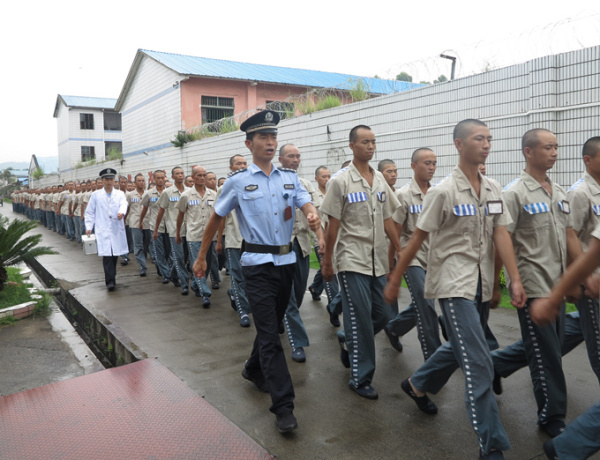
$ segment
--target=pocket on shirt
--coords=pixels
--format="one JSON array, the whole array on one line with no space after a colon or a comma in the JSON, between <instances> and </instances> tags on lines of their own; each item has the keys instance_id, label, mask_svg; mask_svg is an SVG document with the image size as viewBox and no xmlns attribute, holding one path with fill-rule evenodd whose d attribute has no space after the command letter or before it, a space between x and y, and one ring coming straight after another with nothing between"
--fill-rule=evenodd
<instances>
[{"instance_id":1,"label":"pocket on shirt","mask_svg":"<svg viewBox=\"0 0 600 460\"><path fill-rule=\"evenodd\" d=\"M247 213L249 215L255 215L267 212L266 211L266 201L263 192L250 192L242 194L242 199L239 203L241 209L243 213Z\"/></svg>"}]
</instances>

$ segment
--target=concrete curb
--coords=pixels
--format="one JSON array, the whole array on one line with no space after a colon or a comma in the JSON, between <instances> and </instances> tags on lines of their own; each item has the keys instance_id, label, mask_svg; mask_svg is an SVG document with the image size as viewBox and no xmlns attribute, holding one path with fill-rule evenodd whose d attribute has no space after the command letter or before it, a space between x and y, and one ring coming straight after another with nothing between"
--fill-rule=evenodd
<instances>
[{"instance_id":1,"label":"concrete curb","mask_svg":"<svg viewBox=\"0 0 600 460\"><path fill-rule=\"evenodd\" d=\"M145 353L138 349L128 336L118 327L112 324L106 319L102 320L102 315L97 314L94 310L82 304L68 291L60 286L60 292L56 297L62 311L79 334L105 367L114 367L139 361L148 357ZM32 260L29 265L39 278L48 286L53 286L57 284L56 278L41 264L36 260Z\"/></svg>"}]
</instances>

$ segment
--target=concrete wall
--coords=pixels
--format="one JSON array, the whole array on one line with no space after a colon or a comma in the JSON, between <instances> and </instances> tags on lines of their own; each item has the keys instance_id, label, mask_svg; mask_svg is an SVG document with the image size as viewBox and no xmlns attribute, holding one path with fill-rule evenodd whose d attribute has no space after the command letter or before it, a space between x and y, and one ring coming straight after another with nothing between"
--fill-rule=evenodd
<instances>
[{"instance_id":1,"label":"concrete wall","mask_svg":"<svg viewBox=\"0 0 600 460\"><path fill-rule=\"evenodd\" d=\"M405 183L411 176L409 158L415 147L430 146L438 154L438 171L434 180L439 180L449 173L457 161L451 133L455 123L466 118L480 118L488 124L494 137L491 154L488 160L488 174L504 185L517 176L525 165L519 146L522 134L529 129L537 127L547 128L556 133L560 144L559 159L550 176L561 185L568 186L577 180L583 170L580 147L590 137L600 134L600 46L563 54L544 57L521 64L461 79L347 105L287 120L280 122L279 143L293 142L301 148L302 158L301 175L312 180L314 169L324 163L335 172L344 160L351 157L347 138L349 130L358 123L370 125L377 136L378 147L374 167L379 159L390 158L397 162L399 169L398 185ZM243 133L236 132L187 144L182 148L168 147L147 153L131 153L131 143L126 147L123 165L114 162L83 169L60 176L63 180L94 177L102 167L114 166L124 174L146 173L155 169L170 169L177 164L189 171L192 165L201 164L221 177L228 172L228 158L234 154L250 155L243 143ZM133 120L125 108L123 119L124 138L127 138L127 123ZM152 107L144 107L146 117L152 117ZM152 139L154 127L148 126L146 136ZM174 124L166 128L169 133L175 133ZM128 108L138 103L126 101ZM132 96L139 97L140 93L134 90Z\"/></svg>"}]
</instances>

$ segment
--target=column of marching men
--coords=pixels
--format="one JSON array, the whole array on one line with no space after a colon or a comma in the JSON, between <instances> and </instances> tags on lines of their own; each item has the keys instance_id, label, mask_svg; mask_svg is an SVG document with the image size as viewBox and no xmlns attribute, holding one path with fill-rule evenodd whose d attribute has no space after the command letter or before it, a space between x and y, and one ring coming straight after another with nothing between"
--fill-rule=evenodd
<instances>
[{"instance_id":1,"label":"column of marching men","mask_svg":"<svg viewBox=\"0 0 600 460\"><path fill-rule=\"evenodd\" d=\"M120 255L123 266L130 261L128 254L133 252L143 278L149 273L148 255L162 284L172 283L186 297L191 289L204 309L211 307L211 291L220 287L222 269L231 278L228 295L242 327L249 327L253 315L257 333L251 356L241 374L270 396L279 431L286 432L298 427L293 412L294 389L283 356L280 334L287 333L293 362L306 362L309 336L300 313L307 288L313 301L326 300L326 317L337 330L341 364L349 370L349 388L363 398L375 399L375 335L383 330L394 350L403 351L402 337L415 327L425 363L401 383L402 390L428 415L439 411L427 393L436 394L459 367L464 373L466 410L476 436L480 458L499 459L511 446L494 396L503 394L502 380L526 365L530 370L539 426L551 439L543 446L549 458L586 458L600 447L600 410L596 405L586 416L586 430L565 430L567 391L561 358L584 341L593 371L600 382L600 333L598 311L598 279L593 277L569 294L578 311L566 314L563 298L556 317L536 322L535 300L547 297L568 267L589 247L597 251L600 220L600 136L589 139L583 146L584 175L566 192L546 175L558 158L558 139L549 129L528 130L522 138L523 172L504 188L485 175L485 163L491 151L492 135L485 123L471 118L455 125L452 141L457 152L457 167L437 185L431 182L436 171L436 153L430 148L417 145L409 160L413 173L409 182L396 189L397 165L392 159L379 161L377 170L370 166L376 151L376 135L367 125L357 125L348 134L352 159L333 174L336 165L320 165L315 172L316 187L296 174L301 162L301 149L293 144L277 145L277 113L265 110L248 119L242 126L252 162L238 153L229 159L230 176L221 179L198 164L187 173L180 167L153 171L149 185L141 173L131 181L121 176L115 186L126 194L127 210L124 220L130 251ZM81 244L89 198L105 186L102 178L12 193L13 210L41 222L47 228ZM521 340L501 349L488 324L489 310L499 304L499 273L503 266L521 330ZM408 308L400 312L396 301L403 276L412 298ZM314 249L320 268L313 280L309 280L309 257Z\"/></svg>"}]
</instances>

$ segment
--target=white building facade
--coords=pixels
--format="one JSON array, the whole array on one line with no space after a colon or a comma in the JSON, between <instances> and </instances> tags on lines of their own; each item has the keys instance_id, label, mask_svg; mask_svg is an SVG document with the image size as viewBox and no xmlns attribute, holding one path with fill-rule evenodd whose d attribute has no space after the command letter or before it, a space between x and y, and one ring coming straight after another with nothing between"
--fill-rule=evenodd
<instances>
[{"instance_id":1,"label":"white building facade","mask_svg":"<svg viewBox=\"0 0 600 460\"><path fill-rule=\"evenodd\" d=\"M53 116L57 120L59 172L66 173L97 162L106 160L111 152L115 155L120 155L122 151L122 138L121 115L113 110L117 99L58 95Z\"/></svg>"}]
</instances>

